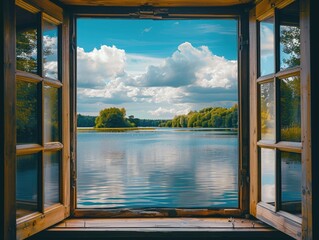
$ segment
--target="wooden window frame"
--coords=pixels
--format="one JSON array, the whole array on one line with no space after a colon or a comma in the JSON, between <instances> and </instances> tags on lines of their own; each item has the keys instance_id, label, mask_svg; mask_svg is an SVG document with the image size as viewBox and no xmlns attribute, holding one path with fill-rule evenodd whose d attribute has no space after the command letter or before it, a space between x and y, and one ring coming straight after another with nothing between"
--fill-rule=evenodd
<instances>
[{"instance_id":1,"label":"wooden window frame","mask_svg":"<svg viewBox=\"0 0 319 240\"><path fill-rule=\"evenodd\" d=\"M309 89L310 89L309 71L310 66L309 53L310 48L309 41L309 1L300 1L300 10L301 47L300 66L280 71L278 64L279 54L278 46L279 42L278 33L275 29L275 74L259 77L258 61L259 61L258 45L259 37L258 21L264 20L270 16L275 16L275 28L278 29L278 20L276 20L276 9L281 9L291 4L295 0L277 0L271 1L261 0L250 12L250 78L250 91L251 95L250 104L250 120L251 124L250 131L250 167L251 171L250 180L250 210L251 214L281 231L297 239L313 239L312 220L312 194L310 190L312 187L312 176L311 171L313 171L310 160L311 156L311 129L310 114L311 110ZM269 141L261 141L259 134L259 126L258 107L259 109L258 85L265 82L270 81L274 82L284 78L292 76L299 76L301 89L301 109L303 109L301 116L301 142L293 143L294 142L277 141L273 142ZM302 214L301 218L289 213L280 210L278 206L272 207L268 204L261 202L260 165L258 154L259 147L275 149L282 151L301 153L302 179L301 194L302 198L301 202ZM278 98L278 88L274 93ZM279 199L277 195L276 201Z\"/></svg>"},{"instance_id":2,"label":"wooden window frame","mask_svg":"<svg viewBox=\"0 0 319 240\"><path fill-rule=\"evenodd\" d=\"M72 60L71 67L73 72L71 82L72 86L71 107L72 117L71 136L71 153L72 157L71 172L72 185L71 192L71 215L74 217L98 217L102 218L115 217L189 217L200 216L204 217L215 216L243 216L248 213L249 200L248 173L249 159L248 161L249 124L247 112L248 110L248 88L248 59L248 31L247 27L248 21L248 13L247 15L244 8L226 8L224 11L216 8L179 8L173 7L162 9L164 8L149 7L147 10L154 13L149 15L144 15L144 10L139 8L113 7L73 7L71 16L72 20L71 32L72 38ZM239 137L238 154L239 158L238 175L238 208L230 209L187 209L167 208L123 209L82 209L76 208L76 200L77 196L76 191L76 125L76 29L76 19L82 17L124 18L127 19L145 18L152 19L196 19L200 18L209 19L216 19L229 18L238 20L237 28L238 30L238 94L239 116Z\"/></svg>"},{"instance_id":3,"label":"wooden window frame","mask_svg":"<svg viewBox=\"0 0 319 240\"><path fill-rule=\"evenodd\" d=\"M16 155L19 156L36 153L41 155L40 165L39 186L41 186L39 193L39 211L30 214L16 219L16 227L15 234L17 239L23 239L40 231L66 218L70 213L70 161L70 152L69 150L70 142L69 138L70 134L69 111L69 67L68 69L69 57L68 52L69 23L67 18L63 17L63 10L48 0L40 1L17 0L16 5L39 16L39 25L37 28L38 41L37 52L38 69L37 74L33 74L18 70L15 71L15 80L37 84L39 93L38 100L40 108L40 113L38 117L39 123L39 131L41 134L38 144L20 144L16 146ZM60 184L59 190L60 202L47 207L44 206L44 156L45 152L56 152L57 150L60 155ZM42 53L43 43L43 25L44 21L57 25L58 35L58 79L52 79L47 77L43 77L43 57ZM44 86L50 86L58 90L59 124L59 130L60 142L54 142L44 143L44 127ZM11 200L15 201L15 190ZM12 176L16 176L15 167ZM15 25L12 29L15 30Z\"/></svg>"}]
</instances>

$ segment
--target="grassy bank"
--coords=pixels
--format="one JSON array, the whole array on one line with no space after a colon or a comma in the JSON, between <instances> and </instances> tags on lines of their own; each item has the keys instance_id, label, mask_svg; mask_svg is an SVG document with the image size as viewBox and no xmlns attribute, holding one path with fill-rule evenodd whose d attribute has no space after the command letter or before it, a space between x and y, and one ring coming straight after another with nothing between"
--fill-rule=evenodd
<instances>
[{"instance_id":1,"label":"grassy bank","mask_svg":"<svg viewBox=\"0 0 319 240\"><path fill-rule=\"evenodd\" d=\"M119 128L99 128L81 127L82 128L77 128L77 131L91 131L108 132L118 132L135 131L150 131L155 130L155 128L143 127L131 127L125 128L127 127Z\"/></svg>"}]
</instances>

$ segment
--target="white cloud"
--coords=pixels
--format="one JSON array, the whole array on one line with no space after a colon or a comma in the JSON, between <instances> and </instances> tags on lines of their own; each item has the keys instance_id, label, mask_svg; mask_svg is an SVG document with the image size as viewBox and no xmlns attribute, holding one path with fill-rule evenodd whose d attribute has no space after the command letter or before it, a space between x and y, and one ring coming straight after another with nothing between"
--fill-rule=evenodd
<instances>
[{"instance_id":1,"label":"white cloud","mask_svg":"<svg viewBox=\"0 0 319 240\"><path fill-rule=\"evenodd\" d=\"M107 82L111 81L121 76L125 75L124 69L125 59L125 51L117 48L114 46L111 47L104 45L99 49L94 48L92 52L85 52L83 48L77 48L77 75L78 87L97 88L104 88Z\"/></svg>"},{"instance_id":2,"label":"white cloud","mask_svg":"<svg viewBox=\"0 0 319 240\"><path fill-rule=\"evenodd\" d=\"M237 85L237 61L230 61L224 58L213 55L206 45L198 48L193 47L190 43L186 42L178 46L178 50L174 52L172 56L168 58L160 65L150 65L147 70L147 72L137 79L139 86L165 86L178 87L190 85L196 85L204 87L211 87L209 88L219 87L230 88Z\"/></svg>"},{"instance_id":3,"label":"white cloud","mask_svg":"<svg viewBox=\"0 0 319 240\"><path fill-rule=\"evenodd\" d=\"M149 111L149 112L152 116L161 117L169 117L171 118L176 115L183 115L189 113L191 110L191 108L184 108L180 109L174 108L168 108L160 107L153 111Z\"/></svg>"},{"instance_id":4,"label":"white cloud","mask_svg":"<svg viewBox=\"0 0 319 240\"><path fill-rule=\"evenodd\" d=\"M135 103L139 104L142 110L144 104L153 104L154 108L146 111L153 116L164 116L171 117L178 114L184 114L191 110L196 110L191 108L191 106L199 107L203 105L207 106L218 105L217 102L225 103L237 102L237 62L228 60L222 57L214 55L207 47L203 46L197 48L186 42L179 45L176 51L169 57L165 59L134 54L127 54L124 50L104 45L99 49L94 49L90 52L85 52L83 48L78 48L78 105L98 103L103 104L122 104ZM180 104L187 104L183 106Z\"/></svg>"},{"instance_id":5,"label":"white cloud","mask_svg":"<svg viewBox=\"0 0 319 240\"><path fill-rule=\"evenodd\" d=\"M152 27L148 27L150 28L146 28L142 31L145 32L146 32L146 33L151 31L152 29Z\"/></svg>"},{"instance_id":6,"label":"white cloud","mask_svg":"<svg viewBox=\"0 0 319 240\"><path fill-rule=\"evenodd\" d=\"M261 25L260 37L261 43L260 45L261 55L264 58L269 57L274 55L274 36L273 25L271 24L265 24Z\"/></svg>"},{"instance_id":7,"label":"white cloud","mask_svg":"<svg viewBox=\"0 0 319 240\"><path fill-rule=\"evenodd\" d=\"M45 62L44 65L44 74L45 76L53 79L57 79L58 78L57 74L58 72L58 68L57 61L48 61L50 62Z\"/></svg>"}]
</instances>

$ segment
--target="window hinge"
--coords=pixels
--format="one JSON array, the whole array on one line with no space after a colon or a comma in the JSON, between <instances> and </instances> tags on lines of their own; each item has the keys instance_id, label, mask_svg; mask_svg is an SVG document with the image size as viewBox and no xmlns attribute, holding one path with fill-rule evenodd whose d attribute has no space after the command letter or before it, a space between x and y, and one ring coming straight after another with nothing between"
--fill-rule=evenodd
<instances>
[{"instance_id":1,"label":"window hinge","mask_svg":"<svg viewBox=\"0 0 319 240\"><path fill-rule=\"evenodd\" d=\"M155 8L151 5L144 5L140 7L137 12L131 13L130 14L131 17L134 17L142 19L161 19L166 16L167 18L168 14L168 9L166 8Z\"/></svg>"}]
</instances>

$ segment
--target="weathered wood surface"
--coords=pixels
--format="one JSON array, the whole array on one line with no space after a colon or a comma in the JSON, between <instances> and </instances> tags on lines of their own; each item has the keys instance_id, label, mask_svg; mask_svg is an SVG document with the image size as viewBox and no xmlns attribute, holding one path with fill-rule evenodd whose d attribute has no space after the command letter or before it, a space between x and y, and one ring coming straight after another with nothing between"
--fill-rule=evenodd
<instances>
[{"instance_id":1,"label":"weathered wood surface","mask_svg":"<svg viewBox=\"0 0 319 240\"><path fill-rule=\"evenodd\" d=\"M224 239L256 239L260 240L265 239L276 239L287 240L291 238L258 221L249 219L231 218L165 218L145 219L137 218L135 219L72 219L66 220L55 226L35 236L31 239L71 239Z\"/></svg>"},{"instance_id":2,"label":"weathered wood surface","mask_svg":"<svg viewBox=\"0 0 319 240\"><path fill-rule=\"evenodd\" d=\"M93 0L59 0L63 3L69 5L103 6L139 6L143 5L160 6L230 6L252 2L252 0L199 0L193 1L195 0L97 0L91 1Z\"/></svg>"}]
</instances>

